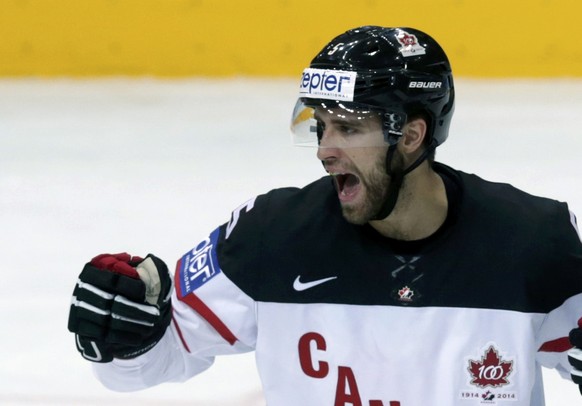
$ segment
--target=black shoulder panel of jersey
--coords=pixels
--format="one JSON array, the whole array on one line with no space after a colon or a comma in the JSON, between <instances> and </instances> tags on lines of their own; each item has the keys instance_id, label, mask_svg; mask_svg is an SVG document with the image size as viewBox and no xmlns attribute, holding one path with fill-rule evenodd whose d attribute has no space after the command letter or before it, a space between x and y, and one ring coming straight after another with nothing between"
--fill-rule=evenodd
<instances>
[{"instance_id":1,"label":"black shoulder panel of jersey","mask_svg":"<svg viewBox=\"0 0 582 406\"><path fill-rule=\"evenodd\" d=\"M456 183L460 190L460 201L456 206L455 223L417 251L399 252L392 243L369 226L355 226L344 220L334 187L328 176L302 188L277 189L258 197L250 210L242 210L226 239L227 224L222 226L218 249L219 263L224 273L247 294L257 301L296 303L335 303L361 305L435 306L503 309L530 312L547 312L558 306L569 297L582 292L582 246L570 219L566 204L529 195L509 185L489 182L436 163L435 170Z\"/></svg>"},{"instance_id":2,"label":"black shoulder panel of jersey","mask_svg":"<svg viewBox=\"0 0 582 406\"><path fill-rule=\"evenodd\" d=\"M473 257L486 265L486 269L479 263L480 275L473 271L474 280L487 285L489 290L498 297L498 307L510 309L545 313L557 307L570 297L582 293L582 245L566 203L531 195L508 184L485 181L477 176L459 172L464 186L463 202L457 230L461 241L465 241L461 249L469 257Z\"/></svg>"}]
</instances>

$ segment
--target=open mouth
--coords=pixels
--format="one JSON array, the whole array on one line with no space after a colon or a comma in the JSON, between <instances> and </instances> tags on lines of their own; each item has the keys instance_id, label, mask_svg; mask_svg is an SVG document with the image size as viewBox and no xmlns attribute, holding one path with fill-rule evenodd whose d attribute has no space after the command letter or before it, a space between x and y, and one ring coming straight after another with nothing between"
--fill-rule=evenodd
<instances>
[{"instance_id":1,"label":"open mouth","mask_svg":"<svg viewBox=\"0 0 582 406\"><path fill-rule=\"evenodd\" d=\"M346 201L350 200L355 197L360 188L360 181L359 177L353 174L348 173L342 174L334 173L330 173L331 176L333 176L334 182L339 196L341 201Z\"/></svg>"}]
</instances>

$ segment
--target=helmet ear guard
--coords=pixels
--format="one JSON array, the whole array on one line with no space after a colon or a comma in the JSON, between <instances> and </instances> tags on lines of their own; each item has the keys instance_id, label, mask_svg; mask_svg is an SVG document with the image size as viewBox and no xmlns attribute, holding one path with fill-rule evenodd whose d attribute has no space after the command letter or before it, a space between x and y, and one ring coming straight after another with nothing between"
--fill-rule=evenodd
<instances>
[{"instance_id":1,"label":"helmet ear guard","mask_svg":"<svg viewBox=\"0 0 582 406\"><path fill-rule=\"evenodd\" d=\"M402 136L404 127L407 121L407 115L403 112L399 113L395 112L384 112L382 119L382 125L385 142L390 146L397 144Z\"/></svg>"}]
</instances>

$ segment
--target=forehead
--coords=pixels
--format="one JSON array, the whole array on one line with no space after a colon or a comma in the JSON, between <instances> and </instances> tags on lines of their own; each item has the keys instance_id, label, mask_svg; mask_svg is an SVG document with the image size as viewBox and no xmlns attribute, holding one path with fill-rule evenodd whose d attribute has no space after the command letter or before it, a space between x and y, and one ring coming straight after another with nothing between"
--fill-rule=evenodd
<instances>
[{"instance_id":1,"label":"forehead","mask_svg":"<svg viewBox=\"0 0 582 406\"><path fill-rule=\"evenodd\" d=\"M366 109L360 109L345 107L338 107L328 108L324 106L319 106L314 109L314 117L319 120L334 122L343 122L353 124L359 124L368 126L373 125L381 125L381 113Z\"/></svg>"}]
</instances>

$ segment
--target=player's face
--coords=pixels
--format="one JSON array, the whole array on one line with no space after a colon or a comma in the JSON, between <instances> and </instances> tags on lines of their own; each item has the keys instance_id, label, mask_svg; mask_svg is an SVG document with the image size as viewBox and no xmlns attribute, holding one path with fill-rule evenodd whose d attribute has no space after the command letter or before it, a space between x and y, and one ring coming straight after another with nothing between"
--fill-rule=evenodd
<instances>
[{"instance_id":1,"label":"player's face","mask_svg":"<svg viewBox=\"0 0 582 406\"><path fill-rule=\"evenodd\" d=\"M390 178L386 173L385 162L388 147L383 141L381 118L375 114L364 119L355 115L351 115L344 112L340 115L333 112L317 110L315 114L315 118L320 126L320 138L317 156L322 162L327 172L333 176L344 217L350 222L356 224L364 224L373 219L380 210L386 199ZM402 167L402 158L397 151L394 157L394 167Z\"/></svg>"}]
</instances>

